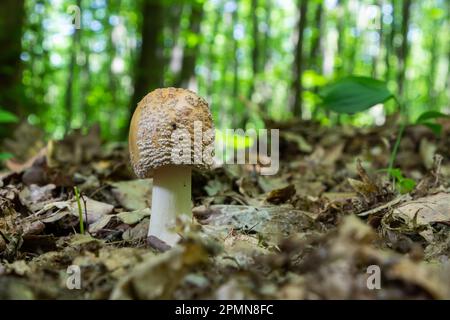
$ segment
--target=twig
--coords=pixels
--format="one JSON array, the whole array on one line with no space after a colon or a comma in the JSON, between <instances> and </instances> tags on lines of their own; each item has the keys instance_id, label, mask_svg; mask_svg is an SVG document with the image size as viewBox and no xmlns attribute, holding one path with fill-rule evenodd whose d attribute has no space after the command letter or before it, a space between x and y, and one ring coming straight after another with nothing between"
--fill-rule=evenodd
<instances>
[{"instance_id":1,"label":"twig","mask_svg":"<svg viewBox=\"0 0 450 320\"><path fill-rule=\"evenodd\" d=\"M82 201L83 199L84 209L85 217L87 233L91 235L89 231L88 217L87 212L87 200L86 200L83 192L81 192L80 194Z\"/></svg>"},{"instance_id":2,"label":"twig","mask_svg":"<svg viewBox=\"0 0 450 320\"><path fill-rule=\"evenodd\" d=\"M75 186L74 189L76 199L78 207L79 218L80 228L80 232L81 234L85 234L84 227L83 217L82 212L80 200L80 194L78 189L79 188Z\"/></svg>"},{"instance_id":3,"label":"twig","mask_svg":"<svg viewBox=\"0 0 450 320\"><path fill-rule=\"evenodd\" d=\"M385 204L372 209L358 214L356 215L361 217L370 215L381 211L385 209L387 209L395 205L405 201L411 200L412 198L409 194L405 194L405 195L400 196Z\"/></svg>"}]
</instances>

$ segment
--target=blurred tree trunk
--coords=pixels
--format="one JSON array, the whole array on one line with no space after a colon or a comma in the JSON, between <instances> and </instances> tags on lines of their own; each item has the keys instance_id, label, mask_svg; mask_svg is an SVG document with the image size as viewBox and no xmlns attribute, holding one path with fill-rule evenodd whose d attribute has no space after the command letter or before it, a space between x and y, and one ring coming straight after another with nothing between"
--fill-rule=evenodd
<instances>
[{"instance_id":1,"label":"blurred tree trunk","mask_svg":"<svg viewBox=\"0 0 450 320\"><path fill-rule=\"evenodd\" d=\"M21 104L22 98L22 86L21 82L22 78L21 61L20 57L22 50L21 39L22 41L23 26L25 15L24 0L2 0L0 3L0 89L0 108L10 111L20 116L23 115L23 107Z\"/></svg>"},{"instance_id":2,"label":"blurred tree trunk","mask_svg":"<svg viewBox=\"0 0 450 320\"><path fill-rule=\"evenodd\" d=\"M311 46L309 59L310 65L317 73L321 73L322 67L323 55L320 53L323 24L323 2L318 3L316 8L314 20L316 24L315 26L315 30L313 31L313 35L311 39Z\"/></svg>"},{"instance_id":3,"label":"blurred tree trunk","mask_svg":"<svg viewBox=\"0 0 450 320\"><path fill-rule=\"evenodd\" d=\"M111 96L111 103L112 111L120 103L118 100L118 88L120 88L119 80L117 76L114 71L114 62L117 55L117 47L115 41L114 31L115 27L109 23L109 16L117 14L120 10L121 4L121 0L119 0L110 4L106 7L107 13L104 18L103 23L105 26L105 32L107 35L107 40L106 51L108 55L108 59L109 63L106 63L105 66L107 68L106 72L108 76L107 83L109 93ZM113 112L109 112L108 119L104 119L110 124L109 133L113 132L112 124L116 116ZM89 48L85 48L87 49L86 53L87 57L85 67L83 70L89 72ZM89 92L89 87L85 87L85 92ZM86 109L86 113L89 113L88 109ZM104 123L100 123L102 127ZM87 86L90 84L86 84Z\"/></svg>"},{"instance_id":4,"label":"blurred tree trunk","mask_svg":"<svg viewBox=\"0 0 450 320\"><path fill-rule=\"evenodd\" d=\"M194 2L191 6L191 11L189 23L189 31L193 36L186 39L185 47L183 51L183 56L181 68L179 76L175 86L180 87L187 88L190 82L195 76L195 68L197 55L201 37L200 32L201 23L204 11L203 8L203 2ZM188 42L190 39L194 39L193 43Z\"/></svg>"},{"instance_id":5,"label":"blurred tree trunk","mask_svg":"<svg viewBox=\"0 0 450 320\"><path fill-rule=\"evenodd\" d=\"M172 60L177 59L181 66L181 62L178 58L177 53L178 42L180 41L179 33L180 34L181 23L180 23L185 7L184 3L179 3L170 5L168 17L169 16L167 23L169 26L170 33L171 47L165 49L170 51L165 56L166 61L164 69L164 75L170 67ZM163 83L166 84L166 82Z\"/></svg>"},{"instance_id":6,"label":"blurred tree trunk","mask_svg":"<svg viewBox=\"0 0 450 320\"><path fill-rule=\"evenodd\" d=\"M171 33L173 38L173 43L175 44L176 39L178 39L180 28L180 22L181 18L184 8L184 3L180 2L181 3L176 3L170 6L170 12L168 24L169 24Z\"/></svg>"},{"instance_id":7,"label":"blurred tree trunk","mask_svg":"<svg viewBox=\"0 0 450 320\"><path fill-rule=\"evenodd\" d=\"M373 56L372 63L372 77L377 78L378 76L378 68L379 62L382 58L382 51L384 40L384 29L383 22L382 1L378 0L374 2L377 6L380 13L379 19L380 19L379 23L378 36L379 36L378 43L378 50L377 54Z\"/></svg>"},{"instance_id":8,"label":"blurred tree trunk","mask_svg":"<svg viewBox=\"0 0 450 320\"><path fill-rule=\"evenodd\" d=\"M323 53L321 51L321 45L323 29L323 17L324 13L323 6L323 2L318 2L316 8L314 17L315 27L311 39L311 44L309 56L309 65L317 74L322 74L323 61L324 57ZM321 107L315 105L312 111L312 118L315 119ZM314 94L318 92L318 86L314 86L313 90Z\"/></svg>"},{"instance_id":9,"label":"blurred tree trunk","mask_svg":"<svg viewBox=\"0 0 450 320\"><path fill-rule=\"evenodd\" d=\"M209 98L212 106L213 104L213 93L217 91L215 91L215 83L213 75L214 75L213 68L214 70L214 63L216 62L215 45L216 36L219 30L220 22L222 21L224 4L221 0L218 7L215 11L216 15L212 29L212 33L209 39L210 39L207 45L208 50L207 53L207 68L208 72L207 81L207 94Z\"/></svg>"},{"instance_id":10,"label":"blurred tree trunk","mask_svg":"<svg viewBox=\"0 0 450 320\"><path fill-rule=\"evenodd\" d=\"M81 71L81 78L83 81L83 85L81 91L82 91L80 105L80 111L82 112L84 119L83 121L87 121L88 125L93 124L88 120L91 119L90 111L88 105L88 95L91 90L90 71L90 50L87 42L83 47L83 52L85 56L85 59L83 67ZM114 98L116 95L116 90L110 94L114 95L113 96L113 104L116 105Z\"/></svg>"},{"instance_id":11,"label":"blurred tree trunk","mask_svg":"<svg viewBox=\"0 0 450 320\"><path fill-rule=\"evenodd\" d=\"M165 39L166 46L164 50L164 56L165 60L164 67L164 74L168 76L162 81L164 86L170 85L174 85L177 80L179 73L181 69L182 59L182 54L180 54L181 49L179 43L182 39L179 37L181 26L181 18L186 7L184 2L178 1L180 2L173 2L167 9L168 13L164 13L168 18L166 23L169 35L167 39ZM172 67L178 66L178 69L173 70ZM166 72L169 70L171 72Z\"/></svg>"},{"instance_id":12,"label":"blurred tree trunk","mask_svg":"<svg viewBox=\"0 0 450 320\"><path fill-rule=\"evenodd\" d=\"M345 69L344 69L347 75L350 75L354 73L355 65L356 65L358 61L357 57L358 55L361 37L364 37L363 30L359 30L359 28L355 26L355 30L357 30L357 34L351 33L349 34L351 35L348 40L348 45L346 49L346 53L348 53L343 58L346 63ZM352 24L357 24L357 23L356 19L351 21Z\"/></svg>"},{"instance_id":13,"label":"blurred tree trunk","mask_svg":"<svg viewBox=\"0 0 450 320\"><path fill-rule=\"evenodd\" d=\"M337 31L337 48L336 57L339 57L341 59L338 65L335 67L337 75L341 74L344 67L344 62L342 61L344 58L344 53L345 31L345 25L347 12L346 11L346 4L345 0L338 0L337 2L337 6L338 6L340 10L337 19L338 19L336 27Z\"/></svg>"},{"instance_id":14,"label":"blurred tree trunk","mask_svg":"<svg viewBox=\"0 0 450 320\"><path fill-rule=\"evenodd\" d=\"M450 105L450 90L447 89L450 88L450 46L448 42L447 44L447 62L448 60L447 67L447 72L446 76L445 85L444 87L447 88L446 93L444 93L444 95L447 99L447 101L444 100L444 104L442 105ZM450 2L447 2L447 21L450 21ZM448 34L447 37L449 37Z\"/></svg>"},{"instance_id":15,"label":"blurred tree trunk","mask_svg":"<svg viewBox=\"0 0 450 320\"><path fill-rule=\"evenodd\" d=\"M271 57L271 49L270 51L271 46L269 44L270 40L271 26L271 18L272 4L272 0L265 0L265 28L266 26L263 42L261 60L261 69L264 70Z\"/></svg>"},{"instance_id":16,"label":"blurred tree trunk","mask_svg":"<svg viewBox=\"0 0 450 320\"><path fill-rule=\"evenodd\" d=\"M233 76L232 93L234 106L233 109L234 112L239 113L239 70L238 47L238 39L236 39L235 30L238 21L238 17L239 5L238 1L236 0L236 8L232 13L231 34L233 41L233 50L232 48L233 56ZM248 120L248 115L246 110L240 113L241 115L241 119L237 119L240 117L233 117L233 123L234 127L238 127L242 128Z\"/></svg>"},{"instance_id":17,"label":"blurred tree trunk","mask_svg":"<svg viewBox=\"0 0 450 320\"><path fill-rule=\"evenodd\" d=\"M390 80L392 72L391 67L391 57L394 52L394 40L396 32L396 22L397 24L396 13L397 11L395 7L395 0L393 0L391 4L392 8L392 20L390 25L389 34L386 34L386 48L385 63L386 67L385 72L385 80Z\"/></svg>"},{"instance_id":18,"label":"blurred tree trunk","mask_svg":"<svg viewBox=\"0 0 450 320\"><path fill-rule=\"evenodd\" d=\"M64 107L66 111L66 120L65 124L66 132L70 129L74 110L73 105L73 88L75 73L77 56L79 52L80 46L81 35L82 25L80 25L81 29L77 29L74 24L73 28L74 32L72 38L72 45L69 65L68 72L67 84L64 99ZM81 0L77 0L76 4L81 10Z\"/></svg>"},{"instance_id":19,"label":"blurred tree trunk","mask_svg":"<svg viewBox=\"0 0 450 320\"><path fill-rule=\"evenodd\" d=\"M229 80L230 77L228 75L235 58L235 52L231 50L226 50L226 52L222 52L217 55L220 68L220 77L218 82L216 94L219 94L222 100L222 106L219 110L219 119L221 119L225 122L232 122L228 120L232 117L234 111L233 106L235 101L231 99L226 99L232 97L232 93L230 89ZM223 10L224 14L223 19L223 27L225 38L225 48L233 48L233 43L235 42L233 34L234 32L233 17L233 13L225 9L224 5ZM224 61L230 61L228 64ZM220 20L220 17L216 18Z\"/></svg>"},{"instance_id":20,"label":"blurred tree trunk","mask_svg":"<svg viewBox=\"0 0 450 320\"><path fill-rule=\"evenodd\" d=\"M266 69L266 67L271 60L272 51L272 47L270 43L271 31L271 24L272 0L265 0L265 5L264 9L265 13L265 21L264 19L265 25L264 36L262 41L261 54L261 62L260 71L264 72ZM271 98L270 95L265 95L263 100L260 103L260 110L264 112L268 118L268 109L271 102ZM263 80L267 80L264 77Z\"/></svg>"},{"instance_id":21,"label":"blurred tree trunk","mask_svg":"<svg viewBox=\"0 0 450 320\"><path fill-rule=\"evenodd\" d=\"M439 61L439 45L438 36L433 36L429 41L431 42L429 47L430 57L430 68L428 78L429 105L431 109L435 108L437 102L438 94L435 87L436 81L437 68ZM439 30L439 25L445 25L445 22L440 19L432 21L432 30Z\"/></svg>"},{"instance_id":22,"label":"blurred tree trunk","mask_svg":"<svg viewBox=\"0 0 450 320\"><path fill-rule=\"evenodd\" d=\"M297 29L298 36L295 49L294 71L293 74L292 88L293 95L291 98L291 109L295 117L302 118L302 94L303 90L302 85L303 59L304 33L306 26L306 21L308 5L308 0L298 0L299 18L298 22Z\"/></svg>"},{"instance_id":23,"label":"blurred tree trunk","mask_svg":"<svg viewBox=\"0 0 450 320\"><path fill-rule=\"evenodd\" d=\"M398 87L398 93L401 98L404 90L404 83L407 64L408 53L409 53L408 36L410 16L410 11L412 0L403 0L402 5L402 16L401 31L402 41L398 51L398 73L397 77Z\"/></svg>"},{"instance_id":24,"label":"blurred tree trunk","mask_svg":"<svg viewBox=\"0 0 450 320\"><path fill-rule=\"evenodd\" d=\"M254 91L255 85L254 81L256 76L260 73L260 59L261 53L260 49L259 24L257 13L258 4L258 0L251 0L251 4L252 10L251 14L252 22L252 49L251 53L252 59L252 70L253 76L251 80L250 87L248 93L248 99L251 100Z\"/></svg>"},{"instance_id":25,"label":"blurred tree trunk","mask_svg":"<svg viewBox=\"0 0 450 320\"><path fill-rule=\"evenodd\" d=\"M30 113L35 113L40 116L40 111L46 111L49 106L45 99L48 88L45 84L45 78L53 71L49 60L50 58L50 52L49 48L43 47L41 46L45 39L45 35L43 23L45 18L47 15L46 8L43 13L38 15L36 21L28 21L27 29L32 30L34 35L33 41L28 46L28 48L23 48L30 54L30 59L24 67L32 70L34 76L41 80L38 82L34 81L30 84L27 85L27 89L31 91L27 96L32 96L32 99L27 99L27 111ZM45 8L45 3L44 0L40 0L35 3ZM36 52L37 50L32 49L39 46L43 48L41 52ZM43 65L47 66L46 68L40 67Z\"/></svg>"},{"instance_id":26,"label":"blurred tree trunk","mask_svg":"<svg viewBox=\"0 0 450 320\"><path fill-rule=\"evenodd\" d=\"M139 101L149 92L161 86L163 82L164 59L163 50L164 8L163 1L151 0L144 0L142 10L142 19L141 34L142 42L137 63L135 67L134 84L134 91L130 106L131 116Z\"/></svg>"}]
</instances>

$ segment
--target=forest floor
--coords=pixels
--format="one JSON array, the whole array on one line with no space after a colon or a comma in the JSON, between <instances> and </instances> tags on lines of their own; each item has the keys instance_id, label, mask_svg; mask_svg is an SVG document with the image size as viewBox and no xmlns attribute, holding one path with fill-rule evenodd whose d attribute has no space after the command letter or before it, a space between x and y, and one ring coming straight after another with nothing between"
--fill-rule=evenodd
<instances>
[{"instance_id":1,"label":"forest floor","mask_svg":"<svg viewBox=\"0 0 450 320\"><path fill-rule=\"evenodd\" d=\"M280 172L273 176L259 175L257 166L225 165L206 173L193 172L194 219L192 223L181 222L178 227L183 236L181 243L168 250L148 243L146 238L150 212L152 180L136 180L129 167L126 144L102 144L96 127L85 135L75 132L61 141L46 143L37 129L22 125L16 132L16 137L5 142L11 152L23 157L6 162L7 169L0 174L0 299L252 299L450 299L450 122L444 123L441 137L437 137L426 126L407 127L399 149L395 184L387 178L386 169L398 128L392 125L360 129L351 127L323 128L313 123L305 122L294 124L272 124L280 129ZM73 192L74 184L80 188L83 219L87 221L89 233L80 234L78 205ZM81 289L69 290L76 282L78 271L81 278Z\"/></svg>"}]
</instances>

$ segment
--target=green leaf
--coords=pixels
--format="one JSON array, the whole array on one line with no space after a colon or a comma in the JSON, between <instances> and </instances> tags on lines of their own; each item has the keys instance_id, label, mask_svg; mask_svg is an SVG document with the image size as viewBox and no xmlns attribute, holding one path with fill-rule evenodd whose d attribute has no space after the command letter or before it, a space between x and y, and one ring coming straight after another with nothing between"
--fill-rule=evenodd
<instances>
[{"instance_id":1,"label":"green leaf","mask_svg":"<svg viewBox=\"0 0 450 320\"><path fill-rule=\"evenodd\" d=\"M326 108L339 113L346 113L351 114L363 111L377 104L382 103L393 97L393 94L389 91L385 82L368 77L356 76L350 76L341 79L323 88L319 93L322 99L322 103Z\"/></svg>"},{"instance_id":2,"label":"green leaf","mask_svg":"<svg viewBox=\"0 0 450 320\"><path fill-rule=\"evenodd\" d=\"M12 113L8 111L0 109L0 123L15 123L19 121L18 117Z\"/></svg>"},{"instance_id":3,"label":"green leaf","mask_svg":"<svg viewBox=\"0 0 450 320\"><path fill-rule=\"evenodd\" d=\"M438 111L426 111L420 115L416 121L417 124L421 124L426 126L430 128L433 132L434 134L439 136L441 134L442 130L442 125L432 122L429 120L434 120L440 118L449 118L450 116L450 115L445 114Z\"/></svg>"},{"instance_id":4,"label":"green leaf","mask_svg":"<svg viewBox=\"0 0 450 320\"><path fill-rule=\"evenodd\" d=\"M420 115L416 121L417 124L422 124L426 122L427 120L441 118L449 118L450 116L450 115L445 114L438 111L426 111Z\"/></svg>"},{"instance_id":5,"label":"green leaf","mask_svg":"<svg viewBox=\"0 0 450 320\"><path fill-rule=\"evenodd\" d=\"M436 136L440 136L442 131L442 125L434 123L426 122L422 123L420 123L426 126L431 129Z\"/></svg>"},{"instance_id":6,"label":"green leaf","mask_svg":"<svg viewBox=\"0 0 450 320\"><path fill-rule=\"evenodd\" d=\"M13 157L14 155L10 153L0 153L0 161L8 160L9 159Z\"/></svg>"},{"instance_id":7,"label":"green leaf","mask_svg":"<svg viewBox=\"0 0 450 320\"><path fill-rule=\"evenodd\" d=\"M399 186L400 186L399 190L401 194L407 193L411 191L415 188L416 184L416 182L412 179L406 178L399 181Z\"/></svg>"},{"instance_id":8,"label":"green leaf","mask_svg":"<svg viewBox=\"0 0 450 320\"><path fill-rule=\"evenodd\" d=\"M397 180L399 180L404 179L404 178L400 169L396 168L391 168L393 169L388 170L390 169L387 170L389 175L393 177Z\"/></svg>"},{"instance_id":9,"label":"green leaf","mask_svg":"<svg viewBox=\"0 0 450 320\"><path fill-rule=\"evenodd\" d=\"M397 188L399 192L403 194L412 191L415 187L416 186L416 182L412 179L406 178L403 176L402 171L398 168L394 168L390 170L387 170L390 176L392 176L397 182Z\"/></svg>"}]
</instances>

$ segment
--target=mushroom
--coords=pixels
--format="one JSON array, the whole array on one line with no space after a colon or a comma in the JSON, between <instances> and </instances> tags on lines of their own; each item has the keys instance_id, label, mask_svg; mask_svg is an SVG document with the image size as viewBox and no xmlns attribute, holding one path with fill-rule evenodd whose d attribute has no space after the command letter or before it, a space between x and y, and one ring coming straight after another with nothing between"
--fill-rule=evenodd
<instances>
[{"instance_id":1,"label":"mushroom","mask_svg":"<svg viewBox=\"0 0 450 320\"><path fill-rule=\"evenodd\" d=\"M151 215L148 236L153 236L169 245L173 245L181 238L175 231L176 220L183 215L192 219L191 188L191 173L193 168L204 170L211 168L214 151L214 127L208 104L205 100L192 91L178 88L163 88L154 90L145 96L138 104L131 121L129 135L129 150L132 167L139 178L153 178Z\"/></svg>"}]
</instances>

